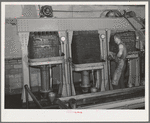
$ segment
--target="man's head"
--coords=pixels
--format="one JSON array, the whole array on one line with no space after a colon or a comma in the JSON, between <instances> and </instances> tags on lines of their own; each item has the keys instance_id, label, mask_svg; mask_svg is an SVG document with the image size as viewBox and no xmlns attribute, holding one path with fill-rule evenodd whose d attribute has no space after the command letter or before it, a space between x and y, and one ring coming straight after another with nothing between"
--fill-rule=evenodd
<instances>
[{"instance_id":1,"label":"man's head","mask_svg":"<svg viewBox=\"0 0 150 123\"><path fill-rule=\"evenodd\" d=\"M116 34L114 36L114 40L116 44L119 44L121 42L121 38L120 35Z\"/></svg>"}]
</instances>

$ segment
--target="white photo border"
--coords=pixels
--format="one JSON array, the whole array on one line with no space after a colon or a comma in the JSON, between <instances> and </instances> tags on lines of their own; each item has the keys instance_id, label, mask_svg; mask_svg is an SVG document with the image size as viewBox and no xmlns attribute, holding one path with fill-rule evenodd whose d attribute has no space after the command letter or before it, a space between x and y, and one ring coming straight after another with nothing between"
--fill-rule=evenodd
<instances>
[{"instance_id":1,"label":"white photo border","mask_svg":"<svg viewBox=\"0 0 150 123\"><path fill-rule=\"evenodd\" d=\"M41 122L54 122L52 121L59 122L63 122L65 121L70 122L68 121L74 122L78 122L82 121L83 122L88 121L86 122L93 121L99 121L97 122L104 121L117 121L148 121L149 117L149 68L149 50L148 52L149 46L149 31L148 33L149 24L148 20L149 16L149 9L148 2L142 1L144 2L135 1L137 2L120 2L116 1L118 2L45 2L2 2L1 5L1 13L2 11L1 18L1 54L1 67L2 65L1 72L1 118L2 122L22 122L20 121L27 122L34 122L32 121ZM145 47L146 51L145 59L146 57L145 64L145 69L146 67L145 74L145 104L145 110L76 110L78 111L82 111L82 114L78 113L71 113L72 110L68 110L70 111L70 113L66 110L43 110L33 109L35 110L27 109L29 110L23 109L4 109L4 87L5 83L4 78L4 71L5 65L4 58L5 54L4 50L5 30L5 5L28 5L26 4L31 5L45 4L54 5L104 5L145 5L145 16L146 20L145 39Z\"/></svg>"}]
</instances>

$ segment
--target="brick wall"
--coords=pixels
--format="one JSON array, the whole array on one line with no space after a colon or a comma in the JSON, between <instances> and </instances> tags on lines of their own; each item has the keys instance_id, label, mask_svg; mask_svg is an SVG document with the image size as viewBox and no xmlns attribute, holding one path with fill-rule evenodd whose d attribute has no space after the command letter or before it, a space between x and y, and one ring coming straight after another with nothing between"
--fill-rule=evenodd
<instances>
[{"instance_id":1,"label":"brick wall","mask_svg":"<svg viewBox=\"0 0 150 123\"><path fill-rule=\"evenodd\" d=\"M13 90L22 88L23 84L22 81L23 83L22 78L22 65L21 58L17 58L15 59L5 59L5 93L8 94L12 94L19 93L22 91L20 90L19 90L16 92Z\"/></svg>"},{"instance_id":2,"label":"brick wall","mask_svg":"<svg viewBox=\"0 0 150 123\"><path fill-rule=\"evenodd\" d=\"M17 94L22 92L23 84L23 77L22 70L23 72L22 66L22 62L21 58L16 58L14 59L5 59L5 93L8 95ZM40 70L35 68L30 68L30 75L31 87L34 88L38 88L36 87L40 86Z\"/></svg>"},{"instance_id":3,"label":"brick wall","mask_svg":"<svg viewBox=\"0 0 150 123\"><path fill-rule=\"evenodd\" d=\"M5 59L5 92L8 96L9 95L15 94L22 93L23 83L23 77L22 70L23 72L22 66L22 62L21 58L17 58L13 59ZM31 87L34 88L38 88L36 87L40 86L40 70L35 68L30 68L30 75Z\"/></svg>"}]
</instances>

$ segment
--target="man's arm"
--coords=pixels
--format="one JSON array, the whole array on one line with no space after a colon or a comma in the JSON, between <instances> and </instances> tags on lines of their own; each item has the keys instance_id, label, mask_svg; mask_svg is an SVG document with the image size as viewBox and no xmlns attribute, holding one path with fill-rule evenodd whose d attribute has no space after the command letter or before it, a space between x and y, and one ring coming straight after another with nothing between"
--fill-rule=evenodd
<instances>
[{"instance_id":1,"label":"man's arm","mask_svg":"<svg viewBox=\"0 0 150 123\"><path fill-rule=\"evenodd\" d=\"M115 60L113 61L118 62L118 59L117 54L110 51L109 50L108 60Z\"/></svg>"},{"instance_id":2,"label":"man's arm","mask_svg":"<svg viewBox=\"0 0 150 123\"><path fill-rule=\"evenodd\" d=\"M114 58L116 55L116 54L110 51L109 51L108 55L111 57L112 57L113 60Z\"/></svg>"},{"instance_id":3,"label":"man's arm","mask_svg":"<svg viewBox=\"0 0 150 123\"><path fill-rule=\"evenodd\" d=\"M119 46L119 51L117 55L118 59L119 58L122 56L124 47L121 43Z\"/></svg>"}]
</instances>

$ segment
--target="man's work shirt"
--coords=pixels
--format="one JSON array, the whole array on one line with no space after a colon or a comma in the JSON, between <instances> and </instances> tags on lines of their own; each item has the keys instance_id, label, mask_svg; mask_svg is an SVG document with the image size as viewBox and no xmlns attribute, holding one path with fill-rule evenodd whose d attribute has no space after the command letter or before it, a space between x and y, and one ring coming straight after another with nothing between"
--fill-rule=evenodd
<instances>
[{"instance_id":1,"label":"man's work shirt","mask_svg":"<svg viewBox=\"0 0 150 123\"><path fill-rule=\"evenodd\" d=\"M117 62L118 64L113 76L112 83L114 85L118 85L119 81L120 78L122 73L124 74L123 71L124 71L125 61L127 54L126 46L122 43L120 43L119 45L118 43L119 51L117 54L117 60L118 58Z\"/></svg>"}]
</instances>

